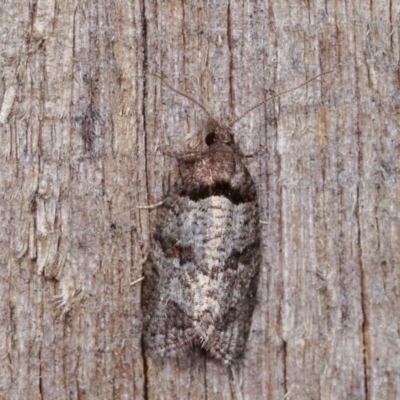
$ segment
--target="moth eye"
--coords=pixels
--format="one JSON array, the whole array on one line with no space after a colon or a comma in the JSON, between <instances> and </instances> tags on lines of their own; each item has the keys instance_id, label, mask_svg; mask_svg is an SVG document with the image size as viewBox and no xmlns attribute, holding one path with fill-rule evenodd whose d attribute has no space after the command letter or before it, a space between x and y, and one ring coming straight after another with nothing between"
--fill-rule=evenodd
<instances>
[{"instance_id":1,"label":"moth eye","mask_svg":"<svg viewBox=\"0 0 400 400\"><path fill-rule=\"evenodd\" d=\"M217 134L216 136L215 132L212 132L210 133L206 136L205 141L207 145L208 146L209 146L216 142L217 138Z\"/></svg>"}]
</instances>

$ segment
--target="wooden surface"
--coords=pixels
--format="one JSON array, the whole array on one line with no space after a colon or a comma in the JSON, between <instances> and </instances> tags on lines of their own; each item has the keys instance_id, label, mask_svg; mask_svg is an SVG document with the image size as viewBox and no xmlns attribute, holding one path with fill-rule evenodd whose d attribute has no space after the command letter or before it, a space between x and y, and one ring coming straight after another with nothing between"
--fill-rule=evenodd
<instances>
[{"instance_id":1,"label":"wooden surface","mask_svg":"<svg viewBox=\"0 0 400 400\"><path fill-rule=\"evenodd\" d=\"M0 219L0 399L400 399L400 252L400 213L399 2L375 2L226 1L202 2L148 1L6 1L0 3ZM234 126L235 138L244 154L259 153L246 161L257 187L262 218L263 263L256 309L245 359L229 369L196 353L189 360L156 362L144 358L141 343L140 283L129 284L141 277L141 261L148 248L159 210L137 209L138 205L153 204L164 198L178 174L177 160L169 155L200 148L207 116L199 107L168 89L152 73L161 75L176 88L199 100L221 123L242 114L254 104L332 68L333 72L255 110Z\"/></svg>"}]
</instances>

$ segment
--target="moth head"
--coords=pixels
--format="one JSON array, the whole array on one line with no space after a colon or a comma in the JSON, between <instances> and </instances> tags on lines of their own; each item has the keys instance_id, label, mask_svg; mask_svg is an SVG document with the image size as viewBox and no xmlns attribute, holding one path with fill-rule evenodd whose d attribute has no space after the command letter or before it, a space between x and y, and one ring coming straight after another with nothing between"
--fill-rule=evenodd
<instances>
[{"instance_id":1,"label":"moth head","mask_svg":"<svg viewBox=\"0 0 400 400\"><path fill-rule=\"evenodd\" d=\"M234 145L234 140L232 132L230 128L219 125L215 120L209 120L207 128L207 134L205 139L205 143L210 146L216 143L220 143L228 145Z\"/></svg>"}]
</instances>

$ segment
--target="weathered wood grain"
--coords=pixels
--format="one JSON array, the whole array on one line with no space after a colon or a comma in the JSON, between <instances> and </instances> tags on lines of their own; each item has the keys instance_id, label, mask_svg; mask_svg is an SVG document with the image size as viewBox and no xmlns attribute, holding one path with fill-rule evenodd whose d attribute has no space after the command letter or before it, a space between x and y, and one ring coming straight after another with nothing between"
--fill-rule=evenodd
<instances>
[{"instance_id":1,"label":"weathered wood grain","mask_svg":"<svg viewBox=\"0 0 400 400\"><path fill-rule=\"evenodd\" d=\"M400 397L400 315L398 311L400 272L400 221L399 5L395 2L215 1L211 2L135 1L7 1L0 3L0 217L0 399L185 399L396 399ZM263 221L263 263L258 301L245 360L230 370L195 353L184 365L172 360L159 363L144 359L141 345L140 283L129 285L141 276L141 259L146 253L159 210L140 209L136 206L155 203L163 198L178 175L178 163L169 153L181 153L199 147L207 117L200 108L166 88L152 73L160 74L178 89L199 100L220 122L241 114L256 103L334 67L334 72L255 110L235 125L236 140L245 154L264 151L246 161L257 187Z\"/></svg>"}]
</instances>

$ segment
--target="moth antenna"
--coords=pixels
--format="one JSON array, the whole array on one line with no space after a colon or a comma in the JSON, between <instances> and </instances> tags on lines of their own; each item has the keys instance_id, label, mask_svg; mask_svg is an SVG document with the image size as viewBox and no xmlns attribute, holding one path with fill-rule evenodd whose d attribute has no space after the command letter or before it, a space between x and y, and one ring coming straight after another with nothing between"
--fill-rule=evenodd
<instances>
[{"instance_id":1,"label":"moth antenna","mask_svg":"<svg viewBox=\"0 0 400 400\"><path fill-rule=\"evenodd\" d=\"M161 80L162 83L174 92L188 99L197 105L208 115L210 119L214 120L213 116L209 113L209 112L201 103L183 92L180 91L176 89L170 84L166 81L160 76L153 73L150 73L150 75L152 75L156 77Z\"/></svg>"},{"instance_id":2,"label":"moth antenna","mask_svg":"<svg viewBox=\"0 0 400 400\"><path fill-rule=\"evenodd\" d=\"M326 71L310 79L295 87L282 92L278 94L272 96L256 104L249 109L240 116L236 118L230 123L228 127L230 128L248 114L258 107L274 99L296 90L306 85L312 81L322 76L330 73L334 71L333 68L332 70Z\"/></svg>"}]
</instances>

